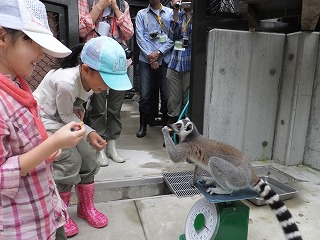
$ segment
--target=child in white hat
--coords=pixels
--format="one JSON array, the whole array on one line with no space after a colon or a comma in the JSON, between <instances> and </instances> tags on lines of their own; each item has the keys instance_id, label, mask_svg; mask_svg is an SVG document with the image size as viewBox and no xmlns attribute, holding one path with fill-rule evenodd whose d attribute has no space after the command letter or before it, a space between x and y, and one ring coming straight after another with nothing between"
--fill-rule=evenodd
<instances>
[{"instance_id":1,"label":"child in white hat","mask_svg":"<svg viewBox=\"0 0 320 240\"><path fill-rule=\"evenodd\" d=\"M64 57L72 52L56 39L53 36L49 28L45 6L39 0L1 0L0 5L0 177L0 239L22 239L26 240L43 239L65 239L63 227L67 219L67 213L66 206L61 200L54 184L51 161L57 159L60 155L61 149L72 147L85 137L85 129L79 121L72 121L49 137L43 124L38 115L38 106L27 83L22 77L30 76L38 62L46 53L55 57Z\"/></svg>"},{"instance_id":2,"label":"child in white hat","mask_svg":"<svg viewBox=\"0 0 320 240\"><path fill-rule=\"evenodd\" d=\"M128 90L132 88L131 83L127 75L127 64L125 52L118 42L109 37L104 36L91 39L85 44L75 46L72 50L72 54L60 61L60 68L49 71L33 94L37 100L41 109L40 116L47 130L53 133L65 125L73 121L83 121L84 113L83 105L90 97L93 93L97 94L110 88L116 90ZM90 226L97 228L105 227L108 223L108 218L102 213L97 210L94 205L94 177L98 172L100 168L100 164L96 159L96 152L101 150L105 147L106 142L98 133L88 126L84 124L86 131L86 138L70 149L62 149L61 158L53 163L54 177L60 195L64 202L68 205L70 201L71 191L72 187L75 186L78 202L77 212L79 217L85 219ZM67 238L77 234L79 230L77 225L70 217L64 227Z\"/></svg>"}]
</instances>

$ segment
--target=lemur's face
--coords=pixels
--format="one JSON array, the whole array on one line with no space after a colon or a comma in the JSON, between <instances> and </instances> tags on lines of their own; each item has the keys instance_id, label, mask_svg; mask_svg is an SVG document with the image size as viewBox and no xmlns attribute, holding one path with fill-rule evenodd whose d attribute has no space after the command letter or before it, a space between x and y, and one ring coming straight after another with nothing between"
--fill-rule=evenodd
<instances>
[{"instance_id":1,"label":"lemur's face","mask_svg":"<svg viewBox=\"0 0 320 240\"><path fill-rule=\"evenodd\" d=\"M187 118L178 121L170 126L173 131L181 137L183 138L184 137L191 133L193 129L193 123Z\"/></svg>"}]
</instances>

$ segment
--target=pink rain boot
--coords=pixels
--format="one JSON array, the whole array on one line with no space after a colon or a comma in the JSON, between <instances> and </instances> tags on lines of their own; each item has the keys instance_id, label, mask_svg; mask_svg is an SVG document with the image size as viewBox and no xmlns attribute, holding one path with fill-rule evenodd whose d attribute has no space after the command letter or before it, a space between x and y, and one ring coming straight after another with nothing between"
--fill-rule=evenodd
<instances>
[{"instance_id":1,"label":"pink rain boot","mask_svg":"<svg viewBox=\"0 0 320 240\"><path fill-rule=\"evenodd\" d=\"M78 216L86 220L90 226L97 228L101 228L106 226L108 223L108 218L94 207L94 183L90 184L79 184L75 187L79 202L78 201L77 212Z\"/></svg>"},{"instance_id":2,"label":"pink rain boot","mask_svg":"<svg viewBox=\"0 0 320 240\"><path fill-rule=\"evenodd\" d=\"M78 227L76 223L69 217L69 218L67 222L64 226L64 230L67 237L70 237L76 235L78 232ZM71 192L61 192L59 193L61 198L65 203L68 207L70 200Z\"/></svg>"}]
</instances>

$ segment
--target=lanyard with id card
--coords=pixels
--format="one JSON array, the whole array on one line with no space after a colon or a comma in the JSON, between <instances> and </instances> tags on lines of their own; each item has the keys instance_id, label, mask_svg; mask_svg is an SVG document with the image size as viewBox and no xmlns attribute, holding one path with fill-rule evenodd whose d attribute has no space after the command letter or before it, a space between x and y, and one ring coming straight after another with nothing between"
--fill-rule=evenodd
<instances>
[{"instance_id":1,"label":"lanyard with id card","mask_svg":"<svg viewBox=\"0 0 320 240\"><path fill-rule=\"evenodd\" d=\"M182 45L182 41L180 40L178 40L174 42L174 50L181 51L185 51L185 49Z\"/></svg>"},{"instance_id":2,"label":"lanyard with id card","mask_svg":"<svg viewBox=\"0 0 320 240\"><path fill-rule=\"evenodd\" d=\"M152 11L151 12L152 14L159 24L163 31L162 30L158 36L157 34L158 42L160 43L164 43L168 41L168 39L167 35L168 31L166 27L161 20L161 13L160 15L162 8L162 3L160 6L160 11L159 15L158 15Z\"/></svg>"},{"instance_id":3,"label":"lanyard with id card","mask_svg":"<svg viewBox=\"0 0 320 240\"><path fill-rule=\"evenodd\" d=\"M188 36L182 36L182 39L180 40L175 41L174 46L174 50L181 51L185 51L186 47L190 46L189 45L189 40ZM186 23L183 18L182 25L182 29L181 33L182 35L186 32L188 24L189 24L192 18L192 16L188 19L187 15L183 15L186 16Z\"/></svg>"}]
</instances>

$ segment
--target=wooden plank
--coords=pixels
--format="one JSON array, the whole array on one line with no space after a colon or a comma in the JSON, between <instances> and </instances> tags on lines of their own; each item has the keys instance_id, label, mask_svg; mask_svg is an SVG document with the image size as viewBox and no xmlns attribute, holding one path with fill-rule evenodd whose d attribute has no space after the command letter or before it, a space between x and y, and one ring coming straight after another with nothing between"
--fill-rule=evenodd
<instances>
[{"instance_id":1,"label":"wooden plank","mask_svg":"<svg viewBox=\"0 0 320 240\"><path fill-rule=\"evenodd\" d=\"M247 5L248 4L249 9L253 9L251 10L258 16L259 20L268 19L288 17L296 17L296 16L300 17L301 15L302 4L302 0L234 0L235 2L235 10L238 14L240 9ZM320 0L316 0L316 1L320 1Z\"/></svg>"},{"instance_id":2,"label":"wooden plank","mask_svg":"<svg viewBox=\"0 0 320 240\"><path fill-rule=\"evenodd\" d=\"M260 3L265 1L267 0L240 0L240 2L245 3L253 4L252 3L254 4L255 3Z\"/></svg>"},{"instance_id":3,"label":"wooden plank","mask_svg":"<svg viewBox=\"0 0 320 240\"><path fill-rule=\"evenodd\" d=\"M236 4L235 8L235 12L240 13L248 22L249 28L254 27L255 27L259 26L260 22L260 20L257 14L256 14L248 3L244 3L240 2Z\"/></svg>"},{"instance_id":4,"label":"wooden plank","mask_svg":"<svg viewBox=\"0 0 320 240\"><path fill-rule=\"evenodd\" d=\"M301 23L301 30L304 31L314 31L317 25L318 19L319 21L320 9L320 1L318 0L302 0L302 4Z\"/></svg>"}]
</instances>

